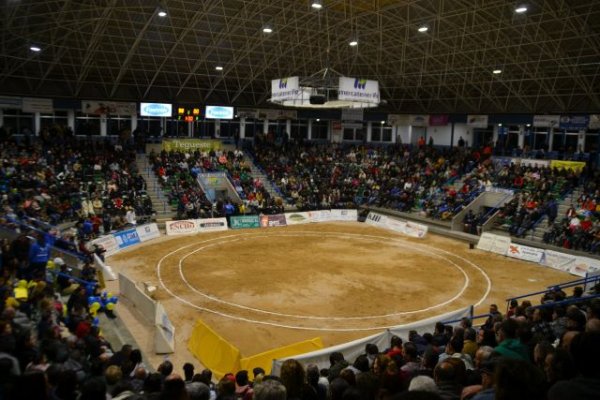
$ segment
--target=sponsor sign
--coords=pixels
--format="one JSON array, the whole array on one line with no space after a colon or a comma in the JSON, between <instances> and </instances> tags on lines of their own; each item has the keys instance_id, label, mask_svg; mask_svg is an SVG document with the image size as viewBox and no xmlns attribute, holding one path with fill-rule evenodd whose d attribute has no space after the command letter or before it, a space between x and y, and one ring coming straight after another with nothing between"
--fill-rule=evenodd
<instances>
[{"instance_id":1,"label":"sponsor sign","mask_svg":"<svg viewBox=\"0 0 600 400\"><path fill-rule=\"evenodd\" d=\"M487 251L491 251L492 246L494 242L495 238L496 235L490 233L484 232L480 237L479 241L476 247L480 250Z\"/></svg>"},{"instance_id":2,"label":"sponsor sign","mask_svg":"<svg viewBox=\"0 0 600 400\"><path fill-rule=\"evenodd\" d=\"M409 222L406 223L406 229L405 234L406 234L413 237L420 238L424 238L427 232L428 232L428 228L426 225L415 223L409 221Z\"/></svg>"},{"instance_id":3,"label":"sponsor sign","mask_svg":"<svg viewBox=\"0 0 600 400\"><path fill-rule=\"evenodd\" d=\"M557 127L559 126L560 116L558 115L534 115L533 120L533 126L536 127L545 127L550 128Z\"/></svg>"},{"instance_id":4,"label":"sponsor sign","mask_svg":"<svg viewBox=\"0 0 600 400\"><path fill-rule=\"evenodd\" d=\"M477 128L487 128L488 124L488 115L468 115L467 118L467 126Z\"/></svg>"},{"instance_id":5,"label":"sponsor sign","mask_svg":"<svg viewBox=\"0 0 600 400\"><path fill-rule=\"evenodd\" d=\"M205 116L208 119L234 119L234 111L233 107L216 106L206 105Z\"/></svg>"},{"instance_id":6,"label":"sponsor sign","mask_svg":"<svg viewBox=\"0 0 600 400\"><path fill-rule=\"evenodd\" d=\"M341 119L344 121L363 121L364 117L364 110L359 108L350 108L346 109L342 109Z\"/></svg>"},{"instance_id":7,"label":"sponsor sign","mask_svg":"<svg viewBox=\"0 0 600 400\"><path fill-rule=\"evenodd\" d=\"M522 245L511 243L508 248L506 255L510 257L522 260L538 263L541 261L544 251L540 249Z\"/></svg>"},{"instance_id":8,"label":"sponsor sign","mask_svg":"<svg viewBox=\"0 0 600 400\"><path fill-rule=\"evenodd\" d=\"M167 235L171 235L192 234L198 232L197 224L197 220L178 220L176 221L168 221L165 223Z\"/></svg>"},{"instance_id":9,"label":"sponsor sign","mask_svg":"<svg viewBox=\"0 0 600 400\"><path fill-rule=\"evenodd\" d=\"M260 215L260 226L264 228L269 227L276 227L285 226L287 225L286 220L286 216L283 214L277 214L275 215Z\"/></svg>"},{"instance_id":10,"label":"sponsor sign","mask_svg":"<svg viewBox=\"0 0 600 400\"><path fill-rule=\"evenodd\" d=\"M164 103L140 103L140 116L159 117L172 117L172 104Z\"/></svg>"},{"instance_id":11,"label":"sponsor sign","mask_svg":"<svg viewBox=\"0 0 600 400\"><path fill-rule=\"evenodd\" d=\"M590 120L588 115L561 115L559 123L559 128L567 130L583 130L588 128L589 122Z\"/></svg>"},{"instance_id":12,"label":"sponsor sign","mask_svg":"<svg viewBox=\"0 0 600 400\"><path fill-rule=\"evenodd\" d=\"M101 247L105 250L105 256L110 256L116 254L120 250L118 244L113 235L108 235L95 239L90 243L95 244Z\"/></svg>"},{"instance_id":13,"label":"sponsor sign","mask_svg":"<svg viewBox=\"0 0 600 400\"><path fill-rule=\"evenodd\" d=\"M219 140L188 139L170 139L168 140L163 140L162 145L162 149L166 151L183 151L181 152L200 150L208 150L212 149L216 150L221 149L223 143Z\"/></svg>"},{"instance_id":14,"label":"sponsor sign","mask_svg":"<svg viewBox=\"0 0 600 400\"><path fill-rule=\"evenodd\" d=\"M240 108L238 108L237 113L238 117L240 118L244 118L257 119L258 117L258 109Z\"/></svg>"},{"instance_id":15,"label":"sponsor sign","mask_svg":"<svg viewBox=\"0 0 600 400\"><path fill-rule=\"evenodd\" d=\"M387 121L388 124L394 126L408 126L410 121L410 117L409 115L399 114L388 114Z\"/></svg>"},{"instance_id":16,"label":"sponsor sign","mask_svg":"<svg viewBox=\"0 0 600 400\"><path fill-rule=\"evenodd\" d=\"M545 250L540 264L546 266L550 267L554 269L560 270L565 272L569 270L570 266L575 260L576 256L571 255L550 250Z\"/></svg>"},{"instance_id":17,"label":"sponsor sign","mask_svg":"<svg viewBox=\"0 0 600 400\"><path fill-rule=\"evenodd\" d=\"M135 228L123 231L114 233L113 235L119 247L120 248L124 248L140 243L140 239Z\"/></svg>"},{"instance_id":18,"label":"sponsor sign","mask_svg":"<svg viewBox=\"0 0 600 400\"><path fill-rule=\"evenodd\" d=\"M227 224L227 218L211 218L209 219L200 219L196 220L198 232L205 232L224 231L228 229Z\"/></svg>"},{"instance_id":19,"label":"sponsor sign","mask_svg":"<svg viewBox=\"0 0 600 400\"><path fill-rule=\"evenodd\" d=\"M331 211L327 210L320 210L318 211L310 211L308 212L309 218L311 222L324 222L331 221Z\"/></svg>"},{"instance_id":20,"label":"sponsor sign","mask_svg":"<svg viewBox=\"0 0 600 400\"><path fill-rule=\"evenodd\" d=\"M136 227L136 230L141 242L145 242L145 241L160 237L160 232L156 223L151 223L153 224L148 224Z\"/></svg>"},{"instance_id":21,"label":"sponsor sign","mask_svg":"<svg viewBox=\"0 0 600 400\"><path fill-rule=\"evenodd\" d=\"M330 219L333 221L352 221L356 222L358 218L358 213L356 209L332 209L330 215Z\"/></svg>"},{"instance_id":22,"label":"sponsor sign","mask_svg":"<svg viewBox=\"0 0 600 400\"><path fill-rule=\"evenodd\" d=\"M380 100L380 95L378 81L376 81L358 78L344 77L340 77L339 79L338 100L343 100L375 104L379 104Z\"/></svg>"},{"instance_id":23,"label":"sponsor sign","mask_svg":"<svg viewBox=\"0 0 600 400\"><path fill-rule=\"evenodd\" d=\"M409 124L410 126L419 127L428 127L429 117L428 115L410 115L409 118Z\"/></svg>"},{"instance_id":24,"label":"sponsor sign","mask_svg":"<svg viewBox=\"0 0 600 400\"><path fill-rule=\"evenodd\" d=\"M551 168L565 169L572 170L576 172L581 172L584 167L585 167L585 162L568 161L556 160L551 160L550 164Z\"/></svg>"},{"instance_id":25,"label":"sponsor sign","mask_svg":"<svg viewBox=\"0 0 600 400\"><path fill-rule=\"evenodd\" d=\"M24 112L33 113L37 112L44 113L54 113L53 101L51 99L35 98L22 98L22 111Z\"/></svg>"},{"instance_id":26,"label":"sponsor sign","mask_svg":"<svg viewBox=\"0 0 600 400\"><path fill-rule=\"evenodd\" d=\"M302 97L302 92L299 85L299 79L298 75L293 77L290 77L272 80L271 89L271 101L277 101L295 100Z\"/></svg>"},{"instance_id":27,"label":"sponsor sign","mask_svg":"<svg viewBox=\"0 0 600 400\"><path fill-rule=\"evenodd\" d=\"M385 216L374 212L370 212L365 222L370 225L381 227L413 237L422 238L427 234L427 226L410 222L408 222Z\"/></svg>"},{"instance_id":28,"label":"sponsor sign","mask_svg":"<svg viewBox=\"0 0 600 400\"><path fill-rule=\"evenodd\" d=\"M294 225L301 224L310 223L311 221L310 215L306 212L295 212L291 213L285 213L286 224L289 225Z\"/></svg>"},{"instance_id":29,"label":"sponsor sign","mask_svg":"<svg viewBox=\"0 0 600 400\"><path fill-rule=\"evenodd\" d=\"M589 129L600 129L600 114L594 114L589 116L589 123L588 125Z\"/></svg>"},{"instance_id":30,"label":"sponsor sign","mask_svg":"<svg viewBox=\"0 0 600 400\"><path fill-rule=\"evenodd\" d=\"M270 120L278 120L297 119L297 110L288 110L266 109L258 109L257 119ZM239 117L239 110L238 115Z\"/></svg>"},{"instance_id":31,"label":"sponsor sign","mask_svg":"<svg viewBox=\"0 0 600 400\"><path fill-rule=\"evenodd\" d=\"M440 114L438 115L430 115L429 118L429 126L444 126L448 125L449 121L449 115L445 114Z\"/></svg>"},{"instance_id":32,"label":"sponsor sign","mask_svg":"<svg viewBox=\"0 0 600 400\"><path fill-rule=\"evenodd\" d=\"M255 215L251 215L247 216L234 216L230 217L230 227L233 229L240 229L259 228L260 226L259 216Z\"/></svg>"},{"instance_id":33,"label":"sponsor sign","mask_svg":"<svg viewBox=\"0 0 600 400\"><path fill-rule=\"evenodd\" d=\"M510 237L501 236L499 235L494 235L496 236L490 250L491 252L502 255L506 255L506 254L511 243L511 241Z\"/></svg>"},{"instance_id":34,"label":"sponsor sign","mask_svg":"<svg viewBox=\"0 0 600 400\"><path fill-rule=\"evenodd\" d=\"M0 109L22 109L22 99L18 97L4 96L0 96Z\"/></svg>"},{"instance_id":35,"label":"sponsor sign","mask_svg":"<svg viewBox=\"0 0 600 400\"><path fill-rule=\"evenodd\" d=\"M89 100L84 100L81 104L81 108L82 112L88 114L101 115L105 115L109 114L114 115L136 115L137 113L136 103L122 102L99 101Z\"/></svg>"},{"instance_id":36,"label":"sponsor sign","mask_svg":"<svg viewBox=\"0 0 600 400\"><path fill-rule=\"evenodd\" d=\"M587 273L592 273L600 271L600 261L598 260L585 257L576 257L574 262L570 264L569 268L569 272L574 275L582 277L586 277Z\"/></svg>"},{"instance_id":37,"label":"sponsor sign","mask_svg":"<svg viewBox=\"0 0 600 400\"><path fill-rule=\"evenodd\" d=\"M542 167L546 167L550 166L550 160L529 159L521 158L511 158L511 163L523 165L522 166Z\"/></svg>"}]
</instances>

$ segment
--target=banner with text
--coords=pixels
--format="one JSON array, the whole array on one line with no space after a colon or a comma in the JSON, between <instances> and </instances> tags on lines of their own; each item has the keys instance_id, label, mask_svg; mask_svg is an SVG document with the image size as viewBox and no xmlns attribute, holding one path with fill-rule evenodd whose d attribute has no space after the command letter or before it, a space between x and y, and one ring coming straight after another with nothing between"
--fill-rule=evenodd
<instances>
[{"instance_id":1,"label":"banner with text","mask_svg":"<svg viewBox=\"0 0 600 400\"><path fill-rule=\"evenodd\" d=\"M356 222L358 218L358 211L355 209L332 209L331 211L331 215L330 217L332 221L352 221Z\"/></svg>"},{"instance_id":2,"label":"banner with text","mask_svg":"<svg viewBox=\"0 0 600 400\"><path fill-rule=\"evenodd\" d=\"M593 114L589 116L589 123L588 125L589 129L600 129L600 114Z\"/></svg>"},{"instance_id":3,"label":"banner with text","mask_svg":"<svg viewBox=\"0 0 600 400\"><path fill-rule=\"evenodd\" d=\"M52 114L54 111L53 103L52 99L36 98L22 98L22 111L24 112L33 113L37 112L44 113L48 113Z\"/></svg>"},{"instance_id":4,"label":"banner with text","mask_svg":"<svg viewBox=\"0 0 600 400\"><path fill-rule=\"evenodd\" d=\"M589 122L590 120L588 115L562 115L560 118L559 127L560 129L571 130L584 130L588 128Z\"/></svg>"},{"instance_id":5,"label":"banner with text","mask_svg":"<svg viewBox=\"0 0 600 400\"><path fill-rule=\"evenodd\" d=\"M468 115L467 118L467 126L477 128L487 128L488 126L488 115Z\"/></svg>"},{"instance_id":6,"label":"banner with text","mask_svg":"<svg viewBox=\"0 0 600 400\"><path fill-rule=\"evenodd\" d=\"M387 119L387 123L392 126L408 126L410 121L410 117L409 115L401 114L388 114Z\"/></svg>"},{"instance_id":7,"label":"banner with text","mask_svg":"<svg viewBox=\"0 0 600 400\"><path fill-rule=\"evenodd\" d=\"M415 127L427 127L428 125L429 117L430 116L421 114L422 115L410 115L409 118L409 125Z\"/></svg>"},{"instance_id":8,"label":"banner with text","mask_svg":"<svg viewBox=\"0 0 600 400\"><path fill-rule=\"evenodd\" d=\"M551 160L550 164L551 168L565 169L574 171L580 173L585 166L585 162L572 161L552 160Z\"/></svg>"},{"instance_id":9,"label":"banner with text","mask_svg":"<svg viewBox=\"0 0 600 400\"><path fill-rule=\"evenodd\" d=\"M374 104L379 104L380 98L379 86L378 81L357 78L345 77L340 77L339 79L338 100L344 100Z\"/></svg>"},{"instance_id":10,"label":"banner with text","mask_svg":"<svg viewBox=\"0 0 600 400\"><path fill-rule=\"evenodd\" d=\"M550 128L557 127L559 126L560 116L558 115L534 115L533 120L533 126L536 127L545 127Z\"/></svg>"},{"instance_id":11,"label":"banner with text","mask_svg":"<svg viewBox=\"0 0 600 400\"><path fill-rule=\"evenodd\" d=\"M165 223L166 231L167 235L175 235L192 234L197 233L198 229L196 220L177 220L173 221L166 221Z\"/></svg>"},{"instance_id":12,"label":"banner with text","mask_svg":"<svg viewBox=\"0 0 600 400\"><path fill-rule=\"evenodd\" d=\"M162 141L162 149L166 151L183 151L181 152L200 150L218 150L222 148L222 143L220 140L188 139L168 139Z\"/></svg>"},{"instance_id":13,"label":"banner with text","mask_svg":"<svg viewBox=\"0 0 600 400\"><path fill-rule=\"evenodd\" d=\"M160 232L156 223L148 224L136 227L136 229L138 236L142 242L156 238L160 237Z\"/></svg>"},{"instance_id":14,"label":"banner with text","mask_svg":"<svg viewBox=\"0 0 600 400\"><path fill-rule=\"evenodd\" d=\"M119 245L113 235L106 235L93 240L91 243L100 247L104 249L105 251L104 255L107 257L115 254L119 252Z\"/></svg>"},{"instance_id":15,"label":"banner with text","mask_svg":"<svg viewBox=\"0 0 600 400\"><path fill-rule=\"evenodd\" d=\"M449 115L445 114L440 114L436 115L430 115L429 118L429 126L447 126L449 122Z\"/></svg>"},{"instance_id":16,"label":"banner with text","mask_svg":"<svg viewBox=\"0 0 600 400\"><path fill-rule=\"evenodd\" d=\"M97 115L118 115L131 116L137 114L137 107L136 103L103 101L85 100L81 102L81 110L83 113Z\"/></svg>"},{"instance_id":17,"label":"banner with text","mask_svg":"<svg viewBox=\"0 0 600 400\"><path fill-rule=\"evenodd\" d=\"M140 243L141 241L135 228L134 229L130 229L114 233L113 235L120 249L121 249Z\"/></svg>"},{"instance_id":18,"label":"banner with text","mask_svg":"<svg viewBox=\"0 0 600 400\"><path fill-rule=\"evenodd\" d=\"M242 229L259 228L260 226L259 215L250 215L246 216L230 216L230 225L232 229Z\"/></svg>"},{"instance_id":19,"label":"banner with text","mask_svg":"<svg viewBox=\"0 0 600 400\"><path fill-rule=\"evenodd\" d=\"M227 218L211 218L207 219L200 219L196 220L198 231L202 233L205 232L226 231L228 229L227 222Z\"/></svg>"},{"instance_id":20,"label":"banner with text","mask_svg":"<svg viewBox=\"0 0 600 400\"><path fill-rule=\"evenodd\" d=\"M404 221L373 212L370 211L365 221L367 224L387 229L409 236L419 238L424 238L429 228L425 225Z\"/></svg>"},{"instance_id":21,"label":"banner with text","mask_svg":"<svg viewBox=\"0 0 600 400\"><path fill-rule=\"evenodd\" d=\"M506 255L510 257L522 260L538 263L541 261L544 251L540 249L522 245L511 243L508 248Z\"/></svg>"},{"instance_id":22,"label":"banner with text","mask_svg":"<svg viewBox=\"0 0 600 400\"><path fill-rule=\"evenodd\" d=\"M299 85L299 77L295 76L296 77L290 77L272 80L271 89L271 100L279 102L298 99L302 94Z\"/></svg>"},{"instance_id":23,"label":"banner with text","mask_svg":"<svg viewBox=\"0 0 600 400\"><path fill-rule=\"evenodd\" d=\"M291 213L285 213L286 224L289 225L293 225L304 224L312 222L310 214L306 212L293 212Z\"/></svg>"},{"instance_id":24,"label":"banner with text","mask_svg":"<svg viewBox=\"0 0 600 400\"><path fill-rule=\"evenodd\" d=\"M285 226L287 225L286 220L286 218L284 214L277 214L275 215L260 215L260 225L262 228L271 227L278 227Z\"/></svg>"}]
</instances>

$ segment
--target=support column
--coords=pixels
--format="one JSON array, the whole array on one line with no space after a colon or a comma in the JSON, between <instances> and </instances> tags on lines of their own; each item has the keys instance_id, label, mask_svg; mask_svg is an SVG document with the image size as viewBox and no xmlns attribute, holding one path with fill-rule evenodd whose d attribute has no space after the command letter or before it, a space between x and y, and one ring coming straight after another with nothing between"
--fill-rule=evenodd
<instances>
[{"instance_id":1,"label":"support column","mask_svg":"<svg viewBox=\"0 0 600 400\"><path fill-rule=\"evenodd\" d=\"M366 141L368 143L372 141L372 121L368 121L367 124Z\"/></svg>"},{"instance_id":2,"label":"support column","mask_svg":"<svg viewBox=\"0 0 600 400\"><path fill-rule=\"evenodd\" d=\"M107 119L106 115L101 115L100 118L100 136L104 136L103 137L107 136Z\"/></svg>"},{"instance_id":3,"label":"support column","mask_svg":"<svg viewBox=\"0 0 600 400\"><path fill-rule=\"evenodd\" d=\"M240 139L244 139L245 137L246 118L241 116L239 126L239 131Z\"/></svg>"},{"instance_id":4,"label":"support column","mask_svg":"<svg viewBox=\"0 0 600 400\"><path fill-rule=\"evenodd\" d=\"M548 151L553 151L554 132L554 128L549 128L548 135Z\"/></svg>"},{"instance_id":5,"label":"support column","mask_svg":"<svg viewBox=\"0 0 600 400\"><path fill-rule=\"evenodd\" d=\"M522 149L524 148L525 140L525 132L524 127L523 125L519 125L518 147Z\"/></svg>"},{"instance_id":6,"label":"support column","mask_svg":"<svg viewBox=\"0 0 600 400\"><path fill-rule=\"evenodd\" d=\"M34 136L38 136L40 131L41 131L41 113L39 112L35 112L34 115L34 125L33 134Z\"/></svg>"},{"instance_id":7,"label":"support column","mask_svg":"<svg viewBox=\"0 0 600 400\"><path fill-rule=\"evenodd\" d=\"M67 113L67 126L72 130L70 131L75 132L75 111L73 110L68 110ZM1 113L1 109L0 111Z\"/></svg>"},{"instance_id":8,"label":"support column","mask_svg":"<svg viewBox=\"0 0 600 400\"><path fill-rule=\"evenodd\" d=\"M290 139L291 139L292 122L289 118L287 121L286 119L286 134L289 140Z\"/></svg>"},{"instance_id":9,"label":"support column","mask_svg":"<svg viewBox=\"0 0 600 400\"><path fill-rule=\"evenodd\" d=\"M312 140L312 128L313 120L311 119L308 120L307 136L307 140Z\"/></svg>"}]
</instances>

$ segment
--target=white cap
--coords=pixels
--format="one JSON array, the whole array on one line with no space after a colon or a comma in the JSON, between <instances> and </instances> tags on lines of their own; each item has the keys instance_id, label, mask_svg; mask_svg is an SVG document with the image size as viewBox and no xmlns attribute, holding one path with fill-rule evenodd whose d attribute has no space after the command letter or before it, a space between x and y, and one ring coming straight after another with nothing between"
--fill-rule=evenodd
<instances>
[{"instance_id":1,"label":"white cap","mask_svg":"<svg viewBox=\"0 0 600 400\"><path fill-rule=\"evenodd\" d=\"M65 264L64 260L62 258L58 257L54 259L54 264L58 266L61 266Z\"/></svg>"}]
</instances>

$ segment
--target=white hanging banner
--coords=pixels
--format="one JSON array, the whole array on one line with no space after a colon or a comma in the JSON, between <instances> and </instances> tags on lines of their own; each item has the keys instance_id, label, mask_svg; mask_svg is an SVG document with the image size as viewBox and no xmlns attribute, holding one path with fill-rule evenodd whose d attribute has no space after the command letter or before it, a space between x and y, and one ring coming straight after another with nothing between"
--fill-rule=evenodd
<instances>
[{"instance_id":1,"label":"white hanging banner","mask_svg":"<svg viewBox=\"0 0 600 400\"><path fill-rule=\"evenodd\" d=\"M488 115L468 115L467 120L467 126L477 128L487 128L488 124Z\"/></svg>"},{"instance_id":2,"label":"white hanging banner","mask_svg":"<svg viewBox=\"0 0 600 400\"><path fill-rule=\"evenodd\" d=\"M129 116L137 114L137 107L136 103L103 101L83 100L81 106L82 112L87 114L102 115L122 115Z\"/></svg>"},{"instance_id":3,"label":"white hanging banner","mask_svg":"<svg viewBox=\"0 0 600 400\"><path fill-rule=\"evenodd\" d=\"M536 127L558 127L559 125L560 120L560 116L558 115L534 115L533 120L533 126Z\"/></svg>"},{"instance_id":4,"label":"white hanging banner","mask_svg":"<svg viewBox=\"0 0 600 400\"><path fill-rule=\"evenodd\" d=\"M380 98L379 86L378 81L357 78L341 77L339 79L338 100L342 100L375 104L379 104Z\"/></svg>"},{"instance_id":5,"label":"white hanging banner","mask_svg":"<svg viewBox=\"0 0 600 400\"><path fill-rule=\"evenodd\" d=\"M271 89L271 101L275 101L279 102L289 100L295 100L301 97L302 93L299 86L299 77L295 76L296 77L290 77L272 80Z\"/></svg>"},{"instance_id":6,"label":"white hanging banner","mask_svg":"<svg viewBox=\"0 0 600 400\"><path fill-rule=\"evenodd\" d=\"M399 114L388 114L387 119L387 123L392 126L408 126L409 124L410 119L409 115Z\"/></svg>"},{"instance_id":7,"label":"white hanging banner","mask_svg":"<svg viewBox=\"0 0 600 400\"><path fill-rule=\"evenodd\" d=\"M429 116L427 115L410 115L409 118L409 125L415 127L427 127L428 125Z\"/></svg>"},{"instance_id":8,"label":"white hanging banner","mask_svg":"<svg viewBox=\"0 0 600 400\"><path fill-rule=\"evenodd\" d=\"M600 129L600 114L591 114L593 115L589 115L589 126L588 124L589 129Z\"/></svg>"},{"instance_id":9,"label":"white hanging banner","mask_svg":"<svg viewBox=\"0 0 600 400\"><path fill-rule=\"evenodd\" d=\"M48 113L50 114L54 112L53 103L52 99L36 98L22 98L22 112L33 113L37 112L44 113Z\"/></svg>"}]
</instances>

